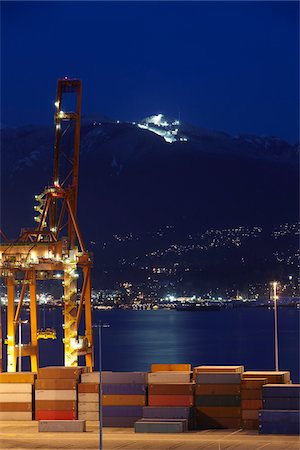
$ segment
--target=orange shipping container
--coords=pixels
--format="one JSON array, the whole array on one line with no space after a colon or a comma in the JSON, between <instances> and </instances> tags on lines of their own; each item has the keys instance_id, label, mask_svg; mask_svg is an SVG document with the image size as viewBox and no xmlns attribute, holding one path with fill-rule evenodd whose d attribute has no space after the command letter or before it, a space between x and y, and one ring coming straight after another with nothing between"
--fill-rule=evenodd
<instances>
[{"instance_id":1,"label":"orange shipping container","mask_svg":"<svg viewBox=\"0 0 300 450\"><path fill-rule=\"evenodd\" d=\"M206 366L202 365L204 366L198 366L193 369L196 373L202 372L209 373L211 372L216 373L243 373L244 371L244 367L243 365L229 366Z\"/></svg>"},{"instance_id":2,"label":"orange shipping container","mask_svg":"<svg viewBox=\"0 0 300 450\"><path fill-rule=\"evenodd\" d=\"M72 390L72 389L76 390L77 386L77 381L73 379L37 379L35 382L35 389L40 390Z\"/></svg>"},{"instance_id":3,"label":"orange shipping container","mask_svg":"<svg viewBox=\"0 0 300 450\"><path fill-rule=\"evenodd\" d=\"M146 397L143 395L103 395L102 400L103 402L103 406L145 406L146 404Z\"/></svg>"},{"instance_id":4,"label":"orange shipping container","mask_svg":"<svg viewBox=\"0 0 300 450\"><path fill-rule=\"evenodd\" d=\"M244 400L261 400L262 398L262 390L260 389L242 389L241 394L241 399Z\"/></svg>"},{"instance_id":5,"label":"orange shipping container","mask_svg":"<svg viewBox=\"0 0 300 450\"><path fill-rule=\"evenodd\" d=\"M79 367L66 367L59 366L55 367L46 367L38 369L38 379L74 379L78 380L81 374L81 373L85 372L85 368Z\"/></svg>"},{"instance_id":6,"label":"orange shipping container","mask_svg":"<svg viewBox=\"0 0 300 450\"><path fill-rule=\"evenodd\" d=\"M77 403L76 401L68 400L36 400L35 403L35 410L38 411L76 411L77 407Z\"/></svg>"},{"instance_id":7,"label":"orange shipping container","mask_svg":"<svg viewBox=\"0 0 300 450\"><path fill-rule=\"evenodd\" d=\"M240 384L197 384L195 388L195 391L196 395L239 395L241 391L241 389Z\"/></svg>"},{"instance_id":8,"label":"orange shipping container","mask_svg":"<svg viewBox=\"0 0 300 450\"><path fill-rule=\"evenodd\" d=\"M255 410L262 409L262 400L242 400L242 409L249 410L253 409Z\"/></svg>"},{"instance_id":9,"label":"orange shipping container","mask_svg":"<svg viewBox=\"0 0 300 450\"><path fill-rule=\"evenodd\" d=\"M78 384L78 393L99 393L99 384L95 383L82 383Z\"/></svg>"},{"instance_id":10,"label":"orange shipping container","mask_svg":"<svg viewBox=\"0 0 300 450\"><path fill-rule=\"evenodd\" d=\"M35 419L36 421L41 420L77 420L77 412L75 411L64 411L58 410L54 411L53 410L49 411L36 411L35 415Z\"/></svg>"},{"instance_id":11,"label":"orange shipping container","mask_svg":"<svg viewBox=\"0 0 300 450\"><path fill-rule=\"evenodd\" d=\"M32 411L32 403L30 402L1 402L0 405L0 411L12 411L25 412Z\"/></svg>"},{"instance_id":12,"label":"orange shipping container","mask_svg":"<svg viewBox=\"0 0 300 450\"><path fill-rule=\"evenodd\" d=\"M242 428L245 429L254 430L258 430L259 426L259 420L253 419L242 420Z\"/></svg>"},{"instance_id":13,"label":"orange shipping container","mask_svg":"<svg viewBox=\"0 0 300 450\"><path fill-rule=\"evenodd\" d=\"M243 379L242 382L242 388L243 390L250 389L261 389L262 386L268 382L267 378L250 378L246 379Z\"/></svg>"},{"instance_id":14,"label":"orange shipping container","mask_svg":"<svg viewBox=\"0 0 300 450\"><path fill-rule=\"evenodd\" d=\"M34 384L34 381L36 377L36 373L32 372L21 372L19 373L0 373L0 383L27 383Z\"/></svg>"},{"instance_id":15,"label":"orange shipping container","mask_svg":"<svg viewBox=\"0 0 300 450\"><path fill-rule=\"evenodd\" d=\"M151 406L176 406L189 407L193 406L194 402L194 399L193 395L149 395L148 398L148 405Z\"/></svg>"},{"instance_id":16,"label":"orange shipping container","mask_svg":"<svg viewBox=\"0 0 300 450\"><path fill-rule=\"evenodd\" d=\"M259 416L259 410L242 410L242 419L245 420L258 420Z\"/></svg>"},{"instance_id":17,"label":"orange shipping container","mask_svg":"<svg viewBox=\"0 0 300 450\"><path fill-rule=\"evenodd\" d=\"M177 384L173 383L175 384L149 384L148 387L148 391L149 395L193 395L194 391L194 386L196 386L192 383L181 383Z\"/></svg>"},{"instance_id":18,"label":"orange shipping container","mask_svg":"<svg viewBox=\"0 0 300 450\"><path fill-rule=\"evenodd\" d=\"M151 367L151 372L170 371L187 371L187 372L192 370L191 368L191 364L152 364Z\"/></svg>"}]
</instances>

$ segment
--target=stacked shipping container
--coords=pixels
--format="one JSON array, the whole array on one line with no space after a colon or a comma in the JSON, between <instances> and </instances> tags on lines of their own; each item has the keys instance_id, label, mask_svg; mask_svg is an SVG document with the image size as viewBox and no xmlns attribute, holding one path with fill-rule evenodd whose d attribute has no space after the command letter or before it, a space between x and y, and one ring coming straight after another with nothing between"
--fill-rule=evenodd
<instances>
[{"instance_id":1,"label":"stacked shipping container","mask_svg":"<svg viewBox=\"0 0 300 450\"><path fill-rule=\"evenodd\" d=\"M192 411L194 396L194 384L191 379L192 375L190 364L152 364L151 371L148 375L148 406L143 409L143 418L135 424L135 432L160 432L165 433L186 431L191 424Z\"/></svg>"},{"instance_id":2,"label":"stacked shipping container","mask_svg":"<svg viewBox=\"0 0 300 450\"><path fill-rule=\"evenodd\" d=\"M35 383L35 420L77 420L77 383L82 372L84 372L85 368L61 367L46 367L38 370L37 379Z\"/></svg>"},{"instance_id":3,"label":"stacked shipping container","mask_svg":"<svg viewBox=\"0 0 300 450\"><path fill-rule=\"evenodd\" d=\"M244 366L199 366L194 369L194 377L196 381L196 394L195 398L196 412L196 425L198 429L217 428L230 428L237 429L241 428L241 378Z\"/></svg>"},{"instance_id":4,"label":"stacked shipping container","mask_svg":"<svg viewBox=\"0 0 300 450\"><path fill-rule=\"evenodd\" d=\"M132 427L137 421L136 432L161 432L184 431L188 428L230 428L259 429L261 433L279 433L295 434L299 433L299 411L300 385L291 384L289 371L258 371L244 372L243 366L200 366L194 368L192 380L191 366L187 364L152 364L150 374L142 372L102 372L102 380L103 426ZM56 367L39 368L37 379L35 373L10 373L0 374L0 420L30 420L75 419L99 421L99 372L88 373L86 368Z\"/></svg>"},{"instance_id":5,"label":"stacked shipping container","mask_svg":"<svg viewBox=\"0 0 300 450\"><path fill-rule=\"evenodd\" d=\"M259 414L259 431L263 434L300 434L300 384L269 384L264 386L262 391L263 407Z\"/></svg>"},{"instance_id":6,"label":"stacked shipping container","mask_svg":"<svg viewBox=\"0 0 300 450\"><path fill-rule=\"evenodd\" d=\"M102 372L102 384L103 426L118 427L132 427L137 420L142 417L142 408L146 405L147 397L147 374L143 372ZM82 383L79 387L79 418L89 420L99 420L99 391L100 375L98 371L90 374L83 374L81 378Z\"/></svg>"},{"instance_id":7,"label":"stacked shipping container","mask_svg":"<svg viewBox=\"0 0 300 450\"><path fill-rule=\"evenodd\" d=\"M33 409L34 403L33 399L34 389L33 391L34 380L36 373L4 373L0 374L0 420L16 420L29 421L33 420L34 408Z\"/></svg>"},{"instance_id":8,"label":"stacked shipping container","mask_svg":"<svg viewBox=\"0 0 300 450\"><path fill-rule=\"evenodd\" d=\"M251 378L247 379L243 379L241 389L242 411L242 429L258 429L258 421L259 411L262 407L262 388L267 382L267 378Z\"/></svg>"},{"instance_id":9,"label":"stacked shipping container","mask_svg":"<svg viewBox=\"0 0 300 450\"><path fill-rule=\"evenodd\" d=\"M84 420L99 421L99 383L87 382L83 382L78 385L78 420ZM84 375L94 375L95 373L91 374L83 374L81 378L83 379Z\"/></svg>"}]
</instances>

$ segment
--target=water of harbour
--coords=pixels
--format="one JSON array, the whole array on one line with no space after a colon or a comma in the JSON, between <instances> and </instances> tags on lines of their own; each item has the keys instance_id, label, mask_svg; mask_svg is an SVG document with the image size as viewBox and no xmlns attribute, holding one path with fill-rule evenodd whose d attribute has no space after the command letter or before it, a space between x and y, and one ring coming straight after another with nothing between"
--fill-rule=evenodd
<instances>
[{"instance_id":1,"label":"water of harbour","mask_svg":"<svg viewBox=\"0 0 300 450\"><path fill-rule=\"evenodd\" d=\"M149 371L151 363L189 363L193 365L222 365L243 364L246 370L274 370L274 311L266 308L238 308L218 311L181 312L174 310L138 311L127 310L93 311L93 322L97 324L100 320L111 326L103 329L102 347L103 369L117 371ZM299 328L300 310L295 308L278 308L279 360L280 370L290 370L293 382L299 382L299 349ZM46 310L45 327L56 327L58 340L40 340L40 366L63 364L63 346L61 340L63 336L62 322L63 318L61 309ZM98 368L98 333L95 328L95 367ZM23 324L23 343L29 341L29 336ZM22 365L28 370L27 363Z\"/></svg>"}]
</instances>

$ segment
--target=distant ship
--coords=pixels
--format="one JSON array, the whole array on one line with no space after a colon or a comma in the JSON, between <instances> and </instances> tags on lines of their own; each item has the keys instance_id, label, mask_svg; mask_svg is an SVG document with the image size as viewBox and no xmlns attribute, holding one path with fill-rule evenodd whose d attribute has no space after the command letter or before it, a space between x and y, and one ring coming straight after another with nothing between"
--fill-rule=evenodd
<instances>
[{"instance_id":1,"label":"distant ship","mask_svg":"<svg viewBox=\"0 0 300 450\"><path fill-rule=\"evenodd\" d=\"M221 309L221 305L219 304L215 304L203 302L199 303L189 303L178 305L176 306L176 310L179 311L220 311Z\"/></svg>"}]
</instances>

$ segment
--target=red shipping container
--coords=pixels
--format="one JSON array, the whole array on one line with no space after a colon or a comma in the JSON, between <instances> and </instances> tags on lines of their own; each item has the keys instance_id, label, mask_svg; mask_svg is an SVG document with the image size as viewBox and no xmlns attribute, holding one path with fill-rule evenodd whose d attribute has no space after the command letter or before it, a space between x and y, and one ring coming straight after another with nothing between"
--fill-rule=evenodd
<instances>
[{"instance_id":1,"label":"red shipping container","mask_svg":"<svg viewBox=\"0 0 300 450\"><path fill-rule=\"evenodd\" d=\"M194 402L194 400L193 395L149 395L148 398L148 405L151 406L184 406L189 407L193 406Z\"/></svg>"},{"instance_id":2,"label":"red shipping container","mask_svg":"<svg viewBox=\"0 0 300 450\"><path fill-rule=\"evenodd\" d=\"M75 411L36 411L35 416L35 420L77 420L77 412Z\"/></svg>"}]
</instances>

